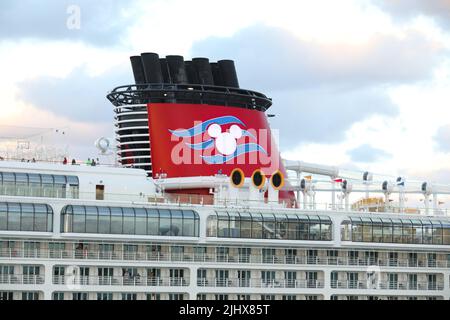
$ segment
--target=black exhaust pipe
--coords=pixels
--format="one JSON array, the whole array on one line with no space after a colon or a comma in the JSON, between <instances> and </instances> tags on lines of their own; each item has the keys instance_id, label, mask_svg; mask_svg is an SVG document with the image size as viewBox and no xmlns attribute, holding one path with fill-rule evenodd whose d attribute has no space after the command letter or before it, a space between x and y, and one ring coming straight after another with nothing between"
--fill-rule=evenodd
<instances>
[{"instance_id":1,"label":"black exhaust pipe","mask_svg":"<svg viewBox=\"0 0 450 320\"><path fill-rule=\"evenodd\" d=\"M218 64L219 63L210 63L210 65L213 77L215 87L216 86L225 86L220 68Z\"/></svg>"},{"instance_id":2,"label":"black exhaust pipe","mask_svg":"<svg viewBox=\"0 0 450 320\"><path fill-rule=\"evenodd\" d=\"M163 83L167 83L168 84L172 83L172 82L171 78L167 61L165 58L160 58L159 60L160 64L161 72L162 70Z\"/></svg>"},{"instance_id":3,"label":"black exhaust pipe","mask_svg":"<svg viewBox=\"0 0 450 320\"><path fill-rule=\"evenodd\" d=\"M237 88L239 88L239 85L235 67L235 65L233 60L222 60L218 61L219 68L220 68L223 80L225 86Z\"/></svg>"},{"instance_id":4,"label":"black exhaust pipe","mask_svg":"<svg viewBox=\"0 0 450 320\"><path fill-rule=\"evenodd\" d=\"M210 63L208 58L194 58L193 57L192 62L195 67L196 72L198 75L199 82L200 84L209 85L214 85L214 80L212 72Z\"/></svg>"},{"instance_id":5,"label":"black exhaust pipe","mask_svg":"<svg viewBox=\"0 0 450 320\"><path fill-rule=\"evenodd\" d=\"M184 59L182 56L174 55L168 55L170 56L166 56L166 58L173 83L180 84L187 84L188 82L185 66Z\"/></svg>"},{"instance_id":6,"label":"black exhaust pipe","mask_svg":"<svg viewBox=\"0 0 450 320\"><path fill-rule=\"evenodd\" d=\"M192 61L185 61L185 67L188 79L188 83L191 84L199 84L200 82L198 74L196 69Z\"/></svg>"},{"instance_id":7,"label":"black exhaust pipe","mask_svg":"<svg viewBox=\"0 0 450 320\"><path fill-rule=\"evenodd\" d=\"M154 53L142 53L141 56L146 82L149 83L155 84L156 83L162 83L163 81L163 76L161 71L161 67L158 54Z\"/></svg>"},{"instance_id":8,"label":"black exhaust pipe","mask_svg":"<svg viewBox=\"0 0 450 320\"><path fill-rule=\"evenodd\" d=\"M131 56L130 58L134 77L136 85L137 84L144 84L146 81L143 65L142 61L141 56Z\"/></svg>"}]
</instances>

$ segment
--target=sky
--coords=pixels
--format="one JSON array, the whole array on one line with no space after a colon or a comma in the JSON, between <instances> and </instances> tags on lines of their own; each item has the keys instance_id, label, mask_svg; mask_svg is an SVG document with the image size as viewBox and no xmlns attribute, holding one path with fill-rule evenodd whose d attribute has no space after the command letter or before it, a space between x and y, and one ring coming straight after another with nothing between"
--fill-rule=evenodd
<instances>
[{"instance_id":1,"label":"sky","mask_svg":"<svg viewBox=\"0 0 450 320\"><path fill-rule=\"evenodd\" d=\"M259 1L167 0L97 0L1 0L0 5L0 92L2 99L0 106L0 153L10 137L23 140L44 136L45 142L59 143L74 157L85 158L98 155L93 142L101 136L114 138L112 107L105 97L113 87L134 82L128 56L146 52L183 55L186 59L198 56L235 61L241 87L262 92L273 99L271 127L279 130L280 148L284 158L317 163L396 176L401 175L414 179L448 183L450 179L450 0L373 0Z\"/></svg>"}]
</instances>

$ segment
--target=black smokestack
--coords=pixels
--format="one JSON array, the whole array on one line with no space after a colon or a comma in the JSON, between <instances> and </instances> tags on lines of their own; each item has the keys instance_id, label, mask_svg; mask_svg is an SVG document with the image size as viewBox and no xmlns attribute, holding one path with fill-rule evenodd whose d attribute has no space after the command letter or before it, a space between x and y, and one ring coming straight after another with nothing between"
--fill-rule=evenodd
<instances>
[{"instance_id":1,"label":"black smokestack","mask_svg":"<svg viewBox=\"0 0 450 320\"><path fill-rule=\"evenodd\" d=\"M163 82L166 83L172 83L172 82L171 78L167 61L165 58L160 58L159 60L160 64L161 72L162 70Z\"/></svg>"},{"instance_id":2,"label":"black smokestack","mask_svg":"<svg viewBox=\"0 0 450 320\"><path fill-rule=\"evenodd\" d=\"M184 60L182 56L174 55L168 55L170 56L166 56L166 58L172 80L173 83L180 84L187 84L188 80L185 68Z\"/></svg>"},{"instance_id":3,"label":"black smokestack","mask_svg":"<svg viewBox=\"0 0 450 320\"><path fill-rule=\"evenodd\" d=\"M215 87L216 86L225 86L220 68L218 64L213 62L214 63L210 63L210 65L213 77Z\"/></svg>"},{"instance_id":4,"label":"black smokestack","mask_svg":"<svg viewBox=\"0 0 450 320\"><path fill-rule=\"evenodd\" d=\"M214 85L214 80L212 72L210 63L208 58L195 58L191 60L193 61L192 62L195 67L196 73L198 74L199 82L200 84L209 85Z\"/></svg>"},{"instance_id":5,"label":"black smokestack","mask_svg":"<svg viewBox=\"0 0 450 320\"><path fill-rule=\"evenodd\" d=\"M137 84L144 84L146 81L142 61L140 56L131 56L130 58L132 66L133 73L136 85Z\"/></svg>"},{"instance_id":6,"label":"black smokestack","mask_svg":"<svg viewBox=\"0 0 450 320\"><path fill-rule=\"evenodd\" d=\"M161 71L161 67L158 54L154 53L142 53L141 55L142 65L143 63L143 68L147 84L148 83L162 83L163 81L163 76Z\"/></svg>"},{"instance_id":7,"label":"black smokestack","mask_svg":"<svg viewBox=\"0 0 450 320\"><path fill-rule=\"evenodd\" d=\"M185 61L185 68L187 75L189 84L199 84L200 82L198 74L196 69L192 61Z\"/></svg>"},{"instance_id":8,"label":"black smokestack","mask_svg":"<svg viewBox=\"0 0 450 320\"><path fill-rule=\"evenodd\" d=\"M224 85L230 87L239 88L239 85L235 67L234 62L233 60L219 60L218 63L221 73L223 79Z\"/></svg>"}]
</instances>

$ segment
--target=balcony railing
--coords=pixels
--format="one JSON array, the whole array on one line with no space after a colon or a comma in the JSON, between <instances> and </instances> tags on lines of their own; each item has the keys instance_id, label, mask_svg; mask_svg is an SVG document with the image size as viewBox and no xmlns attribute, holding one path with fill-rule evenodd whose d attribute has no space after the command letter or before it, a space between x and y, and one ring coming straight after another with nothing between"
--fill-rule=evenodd
<instances>
[{"instance_id":1,"label":"balcony railing","mask_svg":"<svg viewBox=\"0 0 450 320\"><path fill-rule=\"evenodd\" d=\"M272 280L256 279L223 278L199 278L197 281L197 286L202 287L240 287L263 288L309 288L313 289L318 288L324 288L324 282L321 280L299 280L277 279Z\"/></svg>"},{"instance_id":2,"label":"balcony railing","mask_svg":"<svg viewBox=\"0 0 450 320\"><path fill-rule=\"evenodd\" d=\"M221 263L238 263L283 265L287 264L304 265L323 265L346 266L373 266L403 268L450 268L450 261L446 260L434 260L418 259L413 261L405 259L372 259L358 258L336 257L322 257L318 256L312 257L303 256L249 255L232 255L214 254L184 253L152 252L101 251L87 250L56 250L36 249L32 250L8 249L0 249L0 258L22 258L45 259L100 260L111 260L118 261L122 260L133 261L180 262Z\"/></svg>"},{"instance_id":3,"label":"balcony railing","mask_svg":"<svg viewBox=\"0 0 450 320\"><path fill-rule=\"evenodd\" d=\"M336 289L368 289L391 290L444 290L444 282L419 282L397 281L384 281L372 283L371 281L360 280L356 281L348 280L331 280L331 288Z\"/></svg>"},{"instance_id":4,"label":"balcony railing","mask_svg":"<svg viewBox=\"0 0 450 320\"><path fill-rule=\"evenodd\" d=\"M34 275L12 274L1 274L0 277L0 284L15 284L13 285L22 284L30 284L34 285L43 284L44 282L44 277L41 275Z\"/></svg>"},{"instance_id":5,"label":"balcony railing","mask_svg":"<svg viewBox=\"0 0 450 320\"><path fill-rule=\"evenodd\" d=\"M173 277L166 278L141 276L128 277L118 276L74 276L66 275L64 276L53 276L53 283L57 285L73 285L114 286L160 286L179 287L188 286L189 282L187 278Z\"/></svg>"}]
</instances>

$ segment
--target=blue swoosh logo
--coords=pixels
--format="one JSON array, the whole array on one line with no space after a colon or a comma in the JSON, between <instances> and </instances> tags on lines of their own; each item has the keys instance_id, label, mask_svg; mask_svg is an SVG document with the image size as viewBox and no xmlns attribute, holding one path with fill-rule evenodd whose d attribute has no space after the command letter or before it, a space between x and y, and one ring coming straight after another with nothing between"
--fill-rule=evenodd
<instances>
[{"instance_id":1,"label":"blue swoosh logo","mask_svg":"<svg viewBox=\"0 0 450 320\"><path fill-rule=\"evenodd\" d=\"M194 150L206 150L210 149L214 147L214 141L213 139L209 139L209 140L203 142L197 143L196 144L186 143L187 146Z\"/></svg>"},{"instance_id":2,"label":"blue swoosh logo","mask_svg":"<svg viewBox=\"0 0 450 320\"><path fill-rule=\"evenodd\" d=\"M262 152L267 155L266 151L263 147L258 144L254 143L250 143L246 144L238 145L236 151L232 154L227 156L221 155L205 156L201 156L206 163L211 164L222 164L231 160L243 154L246 154L252 152Z\"/></svg>"},{"instance_id":3,"label":"blue swoosh logo","mask_svg":"<svg viewBox=\"0 0 450 320\"><path fill-rule=\"evenodd\" d=\"M208 126L213 123L218 123L216 124L223 125L233 123L241 124L242 126L246 127L246 126L241 120L236 117L232 116L224 116L216 118L210 119L199 124L188 129L176 130L170 130L169 128L169 132L178 137L191 137L195 136L199 134L203 134Z\"/></svg>"}]
</instances>

